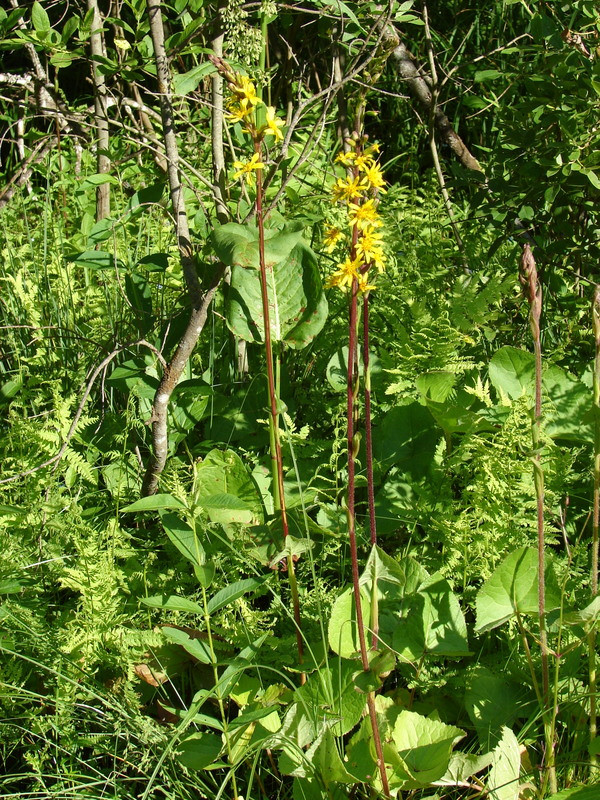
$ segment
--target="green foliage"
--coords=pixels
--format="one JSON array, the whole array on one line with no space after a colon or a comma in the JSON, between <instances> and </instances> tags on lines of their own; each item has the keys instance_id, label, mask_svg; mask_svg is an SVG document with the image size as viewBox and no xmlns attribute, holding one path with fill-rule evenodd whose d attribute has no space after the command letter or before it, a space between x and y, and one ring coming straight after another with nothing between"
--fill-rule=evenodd
<instances>
[{"instance_id":1,"label":"green foliage","mask_svg":"<svg viewBox=\"0 0 600 800\"><path fill-rule=\"evenodd\" d=\"M247 144L239 125L226 121L226 166L220 179L230 222L216 224L207 93L215 70L208 61L218 4L185 0L163 7L176 96L174 129L185 174L184 189L200 280L209 285L217 258L231 268L230 281L217 293L205 330L169 402L169 454L159 494L140 499L141 478L153 443L147 423L164 366L180 340L189 316L160 153L152 41L144 2L129 0L103 24L105 55L95 61L117 103L110 106L112 173L98 175L93 141L85 137L94 97L81 75L90 68L91 14L42 2L0 14L6 69L27 79L31 47L48 73L48 90L68 115L71 132L3 84L3 176L7 185L27 153L33 169L1 213L0 384L2 480L23 475L0 486L0 756L2 797L263 798L314 800L369 797L382 791L366 698L373 691L388 778L399 800L459 799L468 791L495 800L544 796L534 478L531 436L535 367L523 301L518 298L513 218L532 230L544 288L542 467L545 481L547 619L561 800L592 800L598 742L590 738L589 649L598 621L598 599L590 596L589 546L595 416L589 366L594 356L586 290L598 260L597 10L591 0L531 9L524 4L439 4L429 12L443 108L485 166L486 182L469 180L439 147L464 254L452 234L419 122L408 122L405 84L379 51L356 80L381 78L386 94L370 95L366 130L383 142L390 186L381 200L388 270L371 296L371 361L378 547L368 546L365 445L356 439L359 578L369 657L363 670L347 539L345 407L348 332L346 297L322 289L334 257L318 250L337 142L333 102L320 111L315 97L331 82L331 52L355 67L372 49L377 3L317 2L308 7L220 3L225 55L253 79L269 104L303 102L300 123L280 162L276 147L265 149L267 204L280 194L265 229L272 339L279 345L277 380L290 536L283 542L270 465L257 230L247 189L226 175ZM425 64L421 9L409 3L391 3L391 13L412 53ZM296 565L305 659L299 664L287 559ZM111 188L112 214L97 223L95 193L102 184ZM71 425L93 369L108 356L75 426ZM58 124L61 144L34 158ZM357 105L352 82L345 84L350 110ZM564 33L581 36L588 58Z\"/></svg>"}]
</instances>

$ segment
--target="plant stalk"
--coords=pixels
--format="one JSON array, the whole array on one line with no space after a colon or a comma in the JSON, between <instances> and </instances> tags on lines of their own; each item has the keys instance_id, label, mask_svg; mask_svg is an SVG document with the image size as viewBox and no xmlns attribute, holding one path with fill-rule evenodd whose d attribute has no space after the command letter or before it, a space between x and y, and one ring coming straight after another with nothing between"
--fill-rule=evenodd
<instances>
[{"instance_id":1,"label":"plant stalk","mask_svg":"<svg viewBox=\"0 0 600 800\"><path fill-rule=\"evenodd\" d=\"M355 519L355 462L357 443L355 432L355 418L358 376L357 372L358 364L357 334L358 312L358 282L355 277L352 283L349 314L349 334L347 368L347 436L348 458L348 483L347 512L353 588L362 667L365 672L369 672L369 663L361 601ZM377 721L375 702L375 693L372 691L367 694L367 703L376 754L384 795L389 798L390 793L380 734ZM351 257L355 258L355 249L357 238L357 229L355 225L353 232Z\"/></svg>"},{"instance_id":2,"label":"plant stalk","mask_svg":"<svg viewBox=\"0 0 600 800\"><path fill-rule=\"evenodd\" d=\"M544 518L544 475L541 460L542 437L541 432L542 402L542 358L540 328L542 305L542 291L539 283L535 260L530 246L527 242L524 246L520 262L520 279L530 306L529 319L533 342L535 359L535 401L532 428L534 479L536 498L538 553L538 601L539 633L542 673L542 693L545 740L544 776L542 784L542 796L548 782L553 795L557 792L557 784L555 764L554 731L553 717L556 711L550 705L550 677L549 654L547 639L545 597L545 541Z\"/></svg>"},{"instance_id":3,"label":"plant stalk","mask_svg":"<svg viewBox=\"0 0 600 800\"><path fill-rule=\"evenodd\" d=\"M280 510L284 542L289 534L284 488L282 452L279 431L279 423L278 400L275 381L273 351L271 336L268 291L268 279L265 255L265 238L264 227L262 175L259 169L257 175L256 214L259 239L259 255L261 291L264 331L264 339L269 399L271 458L275 460L274 491L275 510ZM304 664L304 651L301 624L299 597L293 559L290 555L286 560L288 577L292 599L299 664ZM260 159L262 150L260 141L255 141L255 151ZM305 673L301 672L301 684L306 681Z\"/></svg>"},{"instance_id":4,"label":"plant stalk","mask_svg":"<svg viewBox=\"0 0 600 800\"><path fill-rule=\"evenodd\" d=\"M593 384L594 422L594 478L592 524L592 541L590 585L592 598L598 595L598 567L599 545L600 509L600 285L596 285L594 293L592 312L595 353ZM597 737L597 700L596 631L593 627L588 634L588 677L590 700L590 709L589 728L590 742ZM596 772L598 765L597 755L591 754L590 761L592 775Z\"/></svg>"}]
</instances>

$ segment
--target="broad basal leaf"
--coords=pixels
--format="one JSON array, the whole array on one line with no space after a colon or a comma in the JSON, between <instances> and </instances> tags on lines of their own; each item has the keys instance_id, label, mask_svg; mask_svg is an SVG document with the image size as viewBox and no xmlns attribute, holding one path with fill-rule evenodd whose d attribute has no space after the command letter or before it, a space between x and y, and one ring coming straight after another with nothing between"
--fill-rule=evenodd
<instances>
[{"instance_id":1,"label":"broad basal leaf","mask_svg":"<svg viewBox=\"0 0 600 800\"><path fill-rule=\"evenodd\" d=\"M492 764L487 783L490 800L518 800L520 796L520 789L519 778L521 761L519 744L513 731L505 726L502 730L502 738L492 752Z\"/></svg>"},{"instance_id":2,"label":"broad basal leaf","mask_svg":"<svg viewBox=\"0 0 600 800\"><path fill-rule=\"evenodd\" d=\"M343 658L351 658L360 652L360 644L356 614L356 607L353 588L349 587L336 600L332 609L328 630L329 643L332 650ZM361 607L364 625L368 626L370 619L370 600L366 591L361 588Z\"/></svg>"},{"instance_id":3,"label":"broad basal leaf","mask_svg":"<svg viewBox=\"0 0 600 800\"><path fill-rule=\"evenodd\" d=\"M521 614L538 614L538 558L537 549L524 547L509 554L480 589L476 598L476 608L477 618L475 630L479 633L489 631L507 621L517 612ZM546 611L560 607L560 590L548 555L547 553L545 574L546 602Z\"/></svg>"},{"instance_id":4,"label":"broad basal leaf","mask_svg":"<svg viewBox=\"0 0 600 800\"><path fill-rule=\"evenodd\" d=\"M308 246L299 241L286 260L277 262L267 272L267 285L269 304L269 319L272 341L285 342L290 346L299 349L305 347L323 327L327 316L327 302L324 294L315 256ZM234 265L226 303L226 316L228 327L239 337L252 342L262 342L264 337L263 310L260 277L258 271Z\"/></svg>"}]
</instances>

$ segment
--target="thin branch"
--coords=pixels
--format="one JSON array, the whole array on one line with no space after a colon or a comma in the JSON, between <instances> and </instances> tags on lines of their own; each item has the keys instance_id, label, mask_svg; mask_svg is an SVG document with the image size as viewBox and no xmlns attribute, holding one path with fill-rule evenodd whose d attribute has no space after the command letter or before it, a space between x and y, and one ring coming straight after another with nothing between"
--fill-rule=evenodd
<instances>
[{"instance_id":1,"label":"thin branch","mask_svg":"<svg viewBox=\"0 0 600 800\"><path fill-rule=\"evenodd\" d=\"M178 147L176 138L172 98L170 69L165 46L165 37L161 9L161 0L147 0L147 7L156 63L158 87L163 125L163 134L168 167L167 168L172 204L176 222L176 234L184 277L193 307L197 310L202 303L202 292L196 269L195 259L192 247L188 220L181 182Z\"/></svg>"}]
</instances>

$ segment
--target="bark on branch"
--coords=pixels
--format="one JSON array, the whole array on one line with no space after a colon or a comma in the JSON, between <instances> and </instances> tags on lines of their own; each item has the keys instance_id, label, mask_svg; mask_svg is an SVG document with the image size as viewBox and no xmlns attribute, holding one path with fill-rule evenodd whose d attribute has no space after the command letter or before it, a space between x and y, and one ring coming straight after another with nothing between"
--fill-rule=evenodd
<instances>
[{"instance_id":1,"label":"bark on branch","mask_svg":"<svg viewBox=\"0 0 600 800\"><path fill-rule=\"evenodd\" d=\"M173 391L179 380L205 325L210 305L224 274L224 265L216 265L207 288L203 291L197 275L181 181L180 161L175 132L171 90L171 77L166 51L160 0L146 0L154 46L168 175L180 259L192 307L190 320L171 360L165 369L155 396L151 416L149 422L152 426L153 451L142 483L142 495L147 496L155 493L168 456L168 406Z\"/></svg>"},{"instance_id":2,"label":"bark on branch","mask_svg":"<svg viewBox=\"0 0 600 800\"><path fill-rule=\"evenodd\" d=\"M87 0L88 13L92 13L92 29L90 39L90 47L92 55L92 78L94 87L95 109L95 119L97 134L97 174L108 174L110 170L110 163L109 148L110 144L107 108L107 90L104 76L98 69L99 62L105 56L102 32L103 23L98 6L97 0ZM110 216L110 183L105 183L97 186L96 203L96 218L98 222Z\"/></svg>"},{"instance_id":3,"label":"bark on branch","mask_svg":"<svg viewBox=\"0 0 600 800\"><path fill-rule=\"evenodd\" d=\"M437 130L441 138L451 149L462 165L468 169L483 172L481 165L455 130L448 118L440 108L435 104L430 85L423 75L422 71L394 28L390 24L385 31L385 37L389 39L393 38L397 39L397 45L392 52L391 60L395 63L401 77L405 82L409 91L422 109L425 119L429 120L432 116Z\"/></svg>"}]
</instances>

